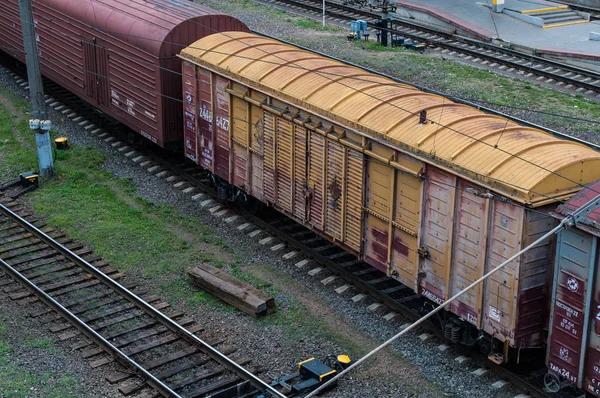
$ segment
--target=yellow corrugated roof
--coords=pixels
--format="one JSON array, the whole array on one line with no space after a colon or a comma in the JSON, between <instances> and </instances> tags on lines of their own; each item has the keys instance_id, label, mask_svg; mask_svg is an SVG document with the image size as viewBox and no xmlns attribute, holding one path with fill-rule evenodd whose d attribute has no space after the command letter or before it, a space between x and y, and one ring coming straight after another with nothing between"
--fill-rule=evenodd
<instances>
[{"instance_id":1,"label":"yellow corrugated roof","mask_svg":"<svg viewBox=\"0 0 600 398\"><path fill-rule=\"evenodd\" d=\"M453 169L523 202L530 203L546 201L548 196L560 196L600 178L600 153L578 143L559 139L540 130L522 126L499 116L489 115L471 107L455 103L441 96L425 93L415 88L265 37L243 32L227 32L214 34L201 39L182 51L182 57L259 90L370 136L382 138L431 162ZM434 123L419 124L419 113L427 109L427 118Z\"/></svg>"}]
</instances>

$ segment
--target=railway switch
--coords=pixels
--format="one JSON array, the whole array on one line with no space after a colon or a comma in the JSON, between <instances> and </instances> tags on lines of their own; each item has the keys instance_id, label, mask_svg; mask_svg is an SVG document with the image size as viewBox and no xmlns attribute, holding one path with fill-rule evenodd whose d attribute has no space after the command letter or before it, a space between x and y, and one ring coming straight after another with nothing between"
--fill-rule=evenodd
<instances>
[{"instance_id":1,"label":"railway switch","mask_svg":"<svg viewBox=\"0 0 600 398\"><path fill-rule=\"evenodd\" d=\"M28 172L20 174L19 179L21 186L25 188L32 187L37 187L38 185L39 179L39 175L32 172Z\"/></svg>"},{"instance_id":2,"label":"railway switch","mask_svg":"<svg viewBox=\"0 0 600 398\"><path fill-rule=\"evenodd\" d=\"M346 355L329 355L324 362L315 358L311 358L298 363L298 372L293 373L279 378L274 378L270 386L277 387L282 387L288 392L294 394L311 391L328 381L337 375L339 371L346 369L352 363L350 358ZM332 384L331 388L335 387L336 383Z\"/></svg>"}]
</instances>

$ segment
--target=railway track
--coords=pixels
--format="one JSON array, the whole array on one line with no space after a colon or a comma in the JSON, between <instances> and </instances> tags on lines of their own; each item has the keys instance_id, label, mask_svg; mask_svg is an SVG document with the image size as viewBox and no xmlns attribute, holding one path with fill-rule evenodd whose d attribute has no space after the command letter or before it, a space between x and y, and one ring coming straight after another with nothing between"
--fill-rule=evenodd
<instances>
[{"instance_id":1,"label":"railway track","mask_svg":"<svg viewBox=\"0 0 600 398\"><path fill-rule=\"evenodd\" d=\"M357 302L366 296L375 302L371 308L378 311L383 311L390 319L399 314L409 321L415 320L422 315L425 301L407 288L363 262L358 260L312 232L283 215L273 211L268 212L259 218L240 209L232 209L250 221L241 225L254 225L253 231L265 231L288 246L310 258L314 267L309 271L315 275L327 274L322 280L323 284L329 284L335 281L345 281L336 291L342 291L351 287L362 292L354 296ZM178 157L165 157L153 153L149 150L132 148L125 144L130 136L125 128L104 120L92 111L81 107L81 100L65 91L54 87L56 98L48 98L47 103L54 109L62 107L61 112L70 118L78 121L81 126L115 147L153 174L158 174L183 190L191 188L195 198L204 207L210 206L213 213L219 213L232 207L219 204L218 193L211 185L207 172L194 164ZM537 367L519 370L526 375L518 374L490 362L486 356L455 345L456 350L474 359L480 366L492 369L494 373L534 397L555 397L560 395L549 394L543 390L541 368ZM428 332L445 341L444 333L433 322L424 326ZM92 119L97 125L104 126L114 133L110 135L90 122L86 122L86 118ZM71 109L78 109L79 115L69 117L73 113L64 113ZM298 266L310 263L302 259ZM64 105L59 102L72 101ZM135 372L129 371L128 377Z\"/></svg>"},{"instance_id":2,"label":"railway track","mask_svg":"<svg viewBox=\"0 0 600 398\"><path fill-rule=\"evenodd\" d=\"M322 284L339 286L335 290L338 295L350 290L359 291L351 298L355 302L366 301L367 296L372 303L368 307L369 311L380 313L386 319L391 320L399 316L409 322L400 327L404 327L418 319L429 310L433 308L429 302L407 287L349 253L283 214L269 208L256 215L236 206L219 202L217 189L211 185L207 172L196 164L180 158L167 158L150 153L137 151L131 158L146 168L159 170L163 178L172 178L171 183L185 183L180 187L194 188L196 192L194 196L201 206L209 208L212 214L235 213L247 221L237 227L253 237L261 234L260 244L269 244L275 248L280 241L291 250L284 257L291 258L301 254L305 259L297 262L296 267L307 269L308 274L319 278ZM486 355L452 341L450 334L441 329L440 319L425 323L422 328L428 338L433 336L447 344L452 344L455 351L474 360L483 369L489 369L499 377L535 398L577 397L561 390L562 395L551 394L544 390L543 377L545 370L543 364L544 352L541 353L539 363L528 364L518 369L509 369L491 362Z\"/></svg>"},{"instance_id":3,"label":"railway track","mask_svg":"<svg viewBox=\"0 0 600 398\"><path fill-rule=\"evenodd\" d=\"M71 341L71 348L80 352L81 356L90 360L90 366L99 367L116 360L126 368L106 377L112 383L120 383L119 389L125 396L136 393L138 397L254 397L270 391L276 396L282 396L253 374L262 369L258 366L246 370L250 360L235 354L237 349L218 338L206 341L197 336L204 329L182 313L170 309L168 304L134 286L124 286L116 282L124 276L95 255L82 244L70 240L65 234L47 227L29 214L17 203L5 198L0 205L0 269L5 275L0 281L0 285L12 300L22 300L34 296L48 306L29 313L44 323L55 312L62 320L50 328L60 339Z\"/></svg>"},{"instance_id":4,"label":"railway track","mask_svg":"<svg viewBox=\"0 0 600 398\"><path fill-rule=\"evenodd\" d=\"M464 60L511 73L517 73L521 76L568 89L587 95L600 95L600 73L583 69L577 67L497 45L422 26L405 20L394 20L394 28L387 30L395 37L401 37L415 43L423 43L429 48L453 56L459 57ZM381 18L381 14L367 10L357 8L332 1L326 1L326 13L328 17L347 22L358 19L366 20L371 30L376 30L375 22ZM316 16L322 15L322 2L315 0L258 0L257 2L270 5L291 7Z\"/></svg>"}]
</instances>

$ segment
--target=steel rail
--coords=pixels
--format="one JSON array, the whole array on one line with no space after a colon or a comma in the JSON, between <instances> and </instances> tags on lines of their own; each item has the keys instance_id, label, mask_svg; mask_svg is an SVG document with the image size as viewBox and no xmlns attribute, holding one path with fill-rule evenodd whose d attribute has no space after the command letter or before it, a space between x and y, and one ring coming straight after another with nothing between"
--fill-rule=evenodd
<instances>
[{"instance_id":1,"label":"steel rail","mask_svg":"<svg viewBox=\"0 0 600 398\"><path fill-rule=\"evenodd\" d=\"M349 271L321 253L309 247L293 237L264 220L243 210L238 210L238 212L261 228L273 235L293 248L300 251L320 264L326 267L329 271L350 283L356 288L386 306L391 310L402 314L409 322L416 322L421 317L415 311L367 282L354 275ZM550 396L528 381L523 379L509 370L492 362L486 357L465 346L455 345L455 349L462 354L469 355L482 366L489 366L497 376L507 379L516 387L526 392L535 398L549 398ZM445 341L447 340L441 329L430 320L419 325L424 329L434 334L439 338Z\"/></svg>"},{"instance_id":2,"label":"steel rail","mask_svg":"<svg viewBox=\"0 0 600 398\"><path fill-rule=\"evenodd\" d=\"M24 228L50 247L63 255L68 259L92 274L97 278L114 290L131 301L136 306L159 321L171 331L191 344L198 347L205 353L219 363L251 383L254 387L263 392L267 391L277 397L286 398L282 394L253 374L214 348L206 342L193 334L161 312L153 307L135 294L114 280L73 252L27 221L23 219L7 207L0 203L0 213L4 214L7 218ZM137 364L136 368L143 372L147 376L152 376ZM173 394L172 390L168 389L166 394ZM164 390L161 383L157 388Z\"/></svg>"},{"instance_id":3,"label":"steel rail","mask_svg":"<svg viewBox=\"0 0 600 398\"><path fill-rule=\"evenodd\" d=\"M402 35L437 47L441 47L466 54L476 58L482 59L528 71L540 76L559 81L600 93L600 86L559 74L534 67L535 63L545 64L547 68L557 68L565 72L575 73L590 79L600 80L600 74L595 72L565 64L555 61L529 54L458 35L444 32L401 20L395 20L396 23L417 30L438 36L437 38L428 38L420 34L394 29L384 29L390 33ZM348 9L347 12L362 15L374 19L379 19L380 15L329 1L331 7L344 10ZM308 0L303 1L293 0L275 0L278 2L298 6L314 12L320 12L321 8L307 3ZM328 10L327 13L332 17L350 21L354 18L346 14ZM500 54L490 54L456 44L461 42L480 47ZM523 64L502 58L502 54L528 61L531 65ZM368 22L372 29L382 29Z\"/></svg>"},{"instance_id":4,"label":"steel rail","mask_svg":"<svg viewBox=\"0 0 600 398\"><path fill-rule=\"evenodd\" d=\"M392 310L402 314L409 321L416 321L420 316L412 309L358 277L320 252L313 249L279 228L271 220L267 220L251 213L236 205L232 210L257 226L285 243L290 247L299 251L366 294L375 300L385 305ZM514 386L528 393L535 398L549 398L550 396L530 382L521 378L516 374L505 368L490 361L487 357L464 346L456 345L455 349L462 355L470 355L479 365L490 367L497 376L511 381ZM166 169L171 171L218 202L218 193L211 186L184 172L178 167L152 153L146 155ZM424 330L432 333L440 339L446 341L441 329L430 320L421 325ZM303 228L307 228L290 219L294 223Z\"/></svg>"},{"instance_id":5,"label":"steel rail","mask_svg":"<svg viewBox=\"0 0 600 398\"><path fill-rule=\"evenodd\" d=\"M0 258L0 267L3 271L38 297L42 302L65 318L71 324L101 347L105 351L115 358L122 364L127 367L135 369L136 373L142 374L146 378L145 382L165 396L179 398L183 398L154 376L135 361L128 356L95 331L79 318L46 293L39 288L23 275Z\"/></svg>"}]
</instances>

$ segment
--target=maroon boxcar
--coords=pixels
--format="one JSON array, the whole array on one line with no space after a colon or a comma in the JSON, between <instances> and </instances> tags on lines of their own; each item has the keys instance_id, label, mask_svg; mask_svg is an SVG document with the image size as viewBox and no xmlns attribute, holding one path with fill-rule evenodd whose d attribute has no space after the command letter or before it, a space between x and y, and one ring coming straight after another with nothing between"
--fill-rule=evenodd
<instances>
[{"instance_id":1,"label":"maroon boxcar","mask_svg":"<svg viewBox=\"0 0 600 398\"><path fill-rule=\"evenodd\" d=\"M43 75L49 78L160 146L166 146L183 140L183 118L181 112L181 62L176 56L184 48L204 36L221 31L248 31L247 27L237 19L188 1L165 0L131 0L126 2L114 0L33 0L33 10ZM1 0L0 5L0 48L24 62L22 34L19 13L18 0Z\"/></svg>"},{"instance_id":2,"label":"maroon boxcar","mask_svg":"<svg viewBox=\"0 0 600 398\"><path fill-rule=\"evenodd\" d=\"M546 377L547 385L558 388L560 384L558 378L568 380L580 388L596 396L600 396L600 266L598 246L600 235L600 209L596 209L574 227L562 231L558 236L552 295L549 338L548 339L547 363L550 374ZM600 194L600 180L579 193L556 210L559 218L582 206Z\"/></svg>"}]
</instances>

